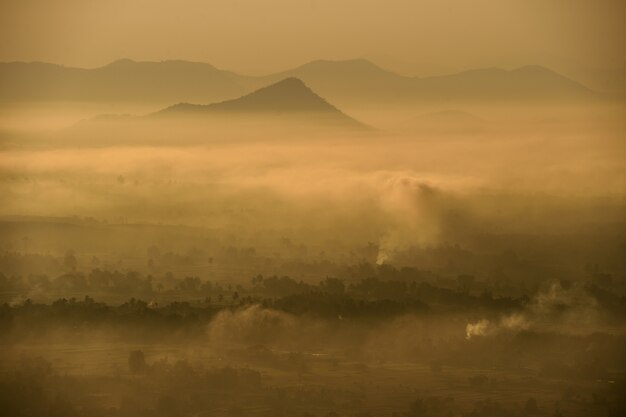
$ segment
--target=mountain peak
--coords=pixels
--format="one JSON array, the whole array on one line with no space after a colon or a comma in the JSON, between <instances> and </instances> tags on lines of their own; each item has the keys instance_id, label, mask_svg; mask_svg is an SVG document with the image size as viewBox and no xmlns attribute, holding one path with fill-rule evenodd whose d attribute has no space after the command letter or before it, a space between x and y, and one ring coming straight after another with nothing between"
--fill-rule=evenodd
<instances>
[{"instance_id":1,"label":"mountain peak","mask_svg":"<svg viewBox=\"0 0 626 417\"><path fill-rule=\"evenodd\" d=\"M253 92L237 99L217 103L207 106L217 110L227 111L250 112L329 112L338 111L337 109L315 93L300 79L293 77L289 77Z\"/></svg>"},{"instance_id":2,"label":"mountain peak","mask_svg":"<svg viewBox=\"0 0 626 417\"><path fill-rule=\"evenodd\" d=\"M301 80L295 77L288 77L239 98L207 105L197 105L182 103L169 107L157 113L161 115L172 114L191 114L195 115L204 114L253 115L280 115L284 116L291 115L298 117L302 116L306 118L311 117L319 122L364 127L360 123L346 115L314 92Z\"/></svg>"},{"instance_id":3,"label":"mountain peak","mask_svg":"<svg viewBox=\"0 0 626 417\"><path fill-rule=\"evenodd\" d=\"M126 59L119 59L97 69L121 69L140 68L165 71L170 70L174 71L195 70L202 70L219 71L214 66L208 63L196 62L176 59L159 61L137 61L125 58Z\"/></svg>"},{"instance_id":4,"label":"mountain peak","mask_svg":"<svg viewBox=\"0 0 626 417\"><path fill-rule=\"evenodd\" d=\"M381 68L369 60L362 58L342 60L326 60L322 59L309 62L287 72L306 75L325 73L344 74L352 76L356 73L362 74L384 76L394 76L398 77L398 75L390 72Z\"/></svg>"},{"instance_id":5,"label":"mountain peak","mask_svg":"<svg viewBox=\"0 0 626 417\"><path fill-rule=\"evenodd\" d=\"M301 89L311 91L302 80L296 77L288 77L266 87L264 88L271 88L276 89L280 88L291 89Z\"/></svg>"}]
</instances>

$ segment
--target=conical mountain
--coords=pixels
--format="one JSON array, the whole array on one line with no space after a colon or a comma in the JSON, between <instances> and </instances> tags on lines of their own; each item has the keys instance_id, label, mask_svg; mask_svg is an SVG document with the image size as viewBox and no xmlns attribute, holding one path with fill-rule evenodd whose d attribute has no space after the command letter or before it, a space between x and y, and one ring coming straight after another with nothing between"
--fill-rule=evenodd
<instances>
[{"instance_id":1,"label":"conical mountain","mask_svg":"<svg viewBox=\"0 0 626 417\"><path fill-rule=\"evenodd\" d=\"M182 103L169 107L154 114L160 116L187 115L208 115L257 116L267 117L272 116L279 116L301 120L305 119L314 123L332 122L336 124L363 125L345 114L314 92L298 78L290 77L236 99L205 105Z\"/></svg>"}]
</instances>

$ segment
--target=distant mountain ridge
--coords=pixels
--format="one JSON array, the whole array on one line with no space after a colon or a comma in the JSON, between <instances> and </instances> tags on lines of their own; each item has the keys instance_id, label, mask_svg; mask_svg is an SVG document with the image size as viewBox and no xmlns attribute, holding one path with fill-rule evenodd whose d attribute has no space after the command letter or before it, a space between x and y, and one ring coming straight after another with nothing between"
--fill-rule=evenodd
<instances>
[{"instance_id":1,"label":"distant mountain ridge","mask_svg":"<svg viewBox=\"0 0 626 417\"><path fill-rule=\"evenodd\" d=\"M231 72L218 69L209 64L184 61L138 62L126 59L122 59L102 67L91 69L74 68L38 62L26 63L0 63L0 100L35 101L118 101L157 102L168 103L182 101L223 100L249 91L249 87L245 84L246 77Z\"/></svg>"},{"instance_id":2,"label":"distant mountain ridge","mask_svg":"<svg viewBox=\"0 0 626 417\"><path fill-rule=\"evenodd\" d=\"M136 101L165 103L180 102L212 102L235 98L272 83L288 78L298 78L320 94L340 104L365 101L377 104L392 102L416 102L450 100L503 100L576 98L587 99L597 97L595 93L581 84L544 67L528 66L512 70L505 70L493 68L472 70L453 74L422 78L402 76L383 69L364 59L337 61L317 60L286 71L260 77L245 76L216 68L209 64L184 61L140 62L124 59L99 68L84 69L41 63L0 63L0 100L13 101L71 100L78 101Z\"/></svg>"}]
</instances>

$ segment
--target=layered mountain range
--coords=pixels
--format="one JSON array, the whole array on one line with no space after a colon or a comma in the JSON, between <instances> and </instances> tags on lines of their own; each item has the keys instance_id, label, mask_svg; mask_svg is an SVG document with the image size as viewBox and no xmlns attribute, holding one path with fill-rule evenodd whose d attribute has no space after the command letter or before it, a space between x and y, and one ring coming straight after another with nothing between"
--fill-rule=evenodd
<instances>
[{"instance_id":1,"label":"layered mountain range","mask_svg":"<svg viewBox=\"0 0 626 417\"><path fill-rule=\"evenodd\" d=\"M209 64L183 61L139 62L123 59L99 68L87 69L66 67L47 63L0 63L0 101L124 101L165 104L180 102L207 103L232 99L287 78L298 78L319 94L337 103L358 102L374 104L393 102L417 102L474 100L571 99L591 99L599 96L581 84L544 67L530 66L509 70L490 68L424 78L402 76L383 69L364 59L338 61L317 60L283 72L260 77L247 76L219 69Z\"/></svg>"}]
</instances>

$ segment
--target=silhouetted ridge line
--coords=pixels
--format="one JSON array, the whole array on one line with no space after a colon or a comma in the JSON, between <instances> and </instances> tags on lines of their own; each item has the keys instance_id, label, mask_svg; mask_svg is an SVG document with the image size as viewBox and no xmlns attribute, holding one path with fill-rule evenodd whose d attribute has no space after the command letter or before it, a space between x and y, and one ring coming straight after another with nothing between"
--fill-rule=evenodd
<instances>
[{"instance_id":1,"label":"silhouetted ridge line","mask_svg":"<svg viewBox=\"0 0 626 417\"><path fill-rule=\"evenodd\" d=\"M121 59L99 68L85 69L33 62L0 63L0 100L30 100L133 101L165 104L180 102L210 103L241 96L263 86L284 81L293 88L294 81L285 81L296 77L317 93L343 105L353 102L387 103L453 100L465 101L469 100L566 99L600 99L604 96L595 93L579 83L542 66L530 65L511 70L493 68L477 69L451 74L419 78L402 76L384 69L365 59L358 59L338 61L316 60L288 70L259 77L242 75L219 69L209 64L176 60L146 62Z\"/></svg>"},{"instance_id":2,"label":"silhouetted ridge line","mask_svg":"<svg viewBox=\"0 0 626 417\"><path fill-rule=\"evenodd\" d=\"M291 113L296 112L331 113L340 111L316 94L299 79L290 77L236 99L205 105L196 105L185 103L181 103L166 109L162 112L181 111L213 111L236 112L284 112Z\"/></svg>"},{"instance_id":3,"label":"silhouetted ridge line","mask_svg":"<svg viewBox=\"0 0 626 417\"><path fill-rule=\"evenodd\" d=\"M272 115L279 116L294 116L297 120L320 125L331 124L357 127L365 127L364 125L348 116L314 92L300 79L293 77L289 77L238 98L211 104L203 105L180 103L153 114L152 116L191 115L195 116L204 115L211 115L268 116Z\"/></svg>"}]
</instances>

